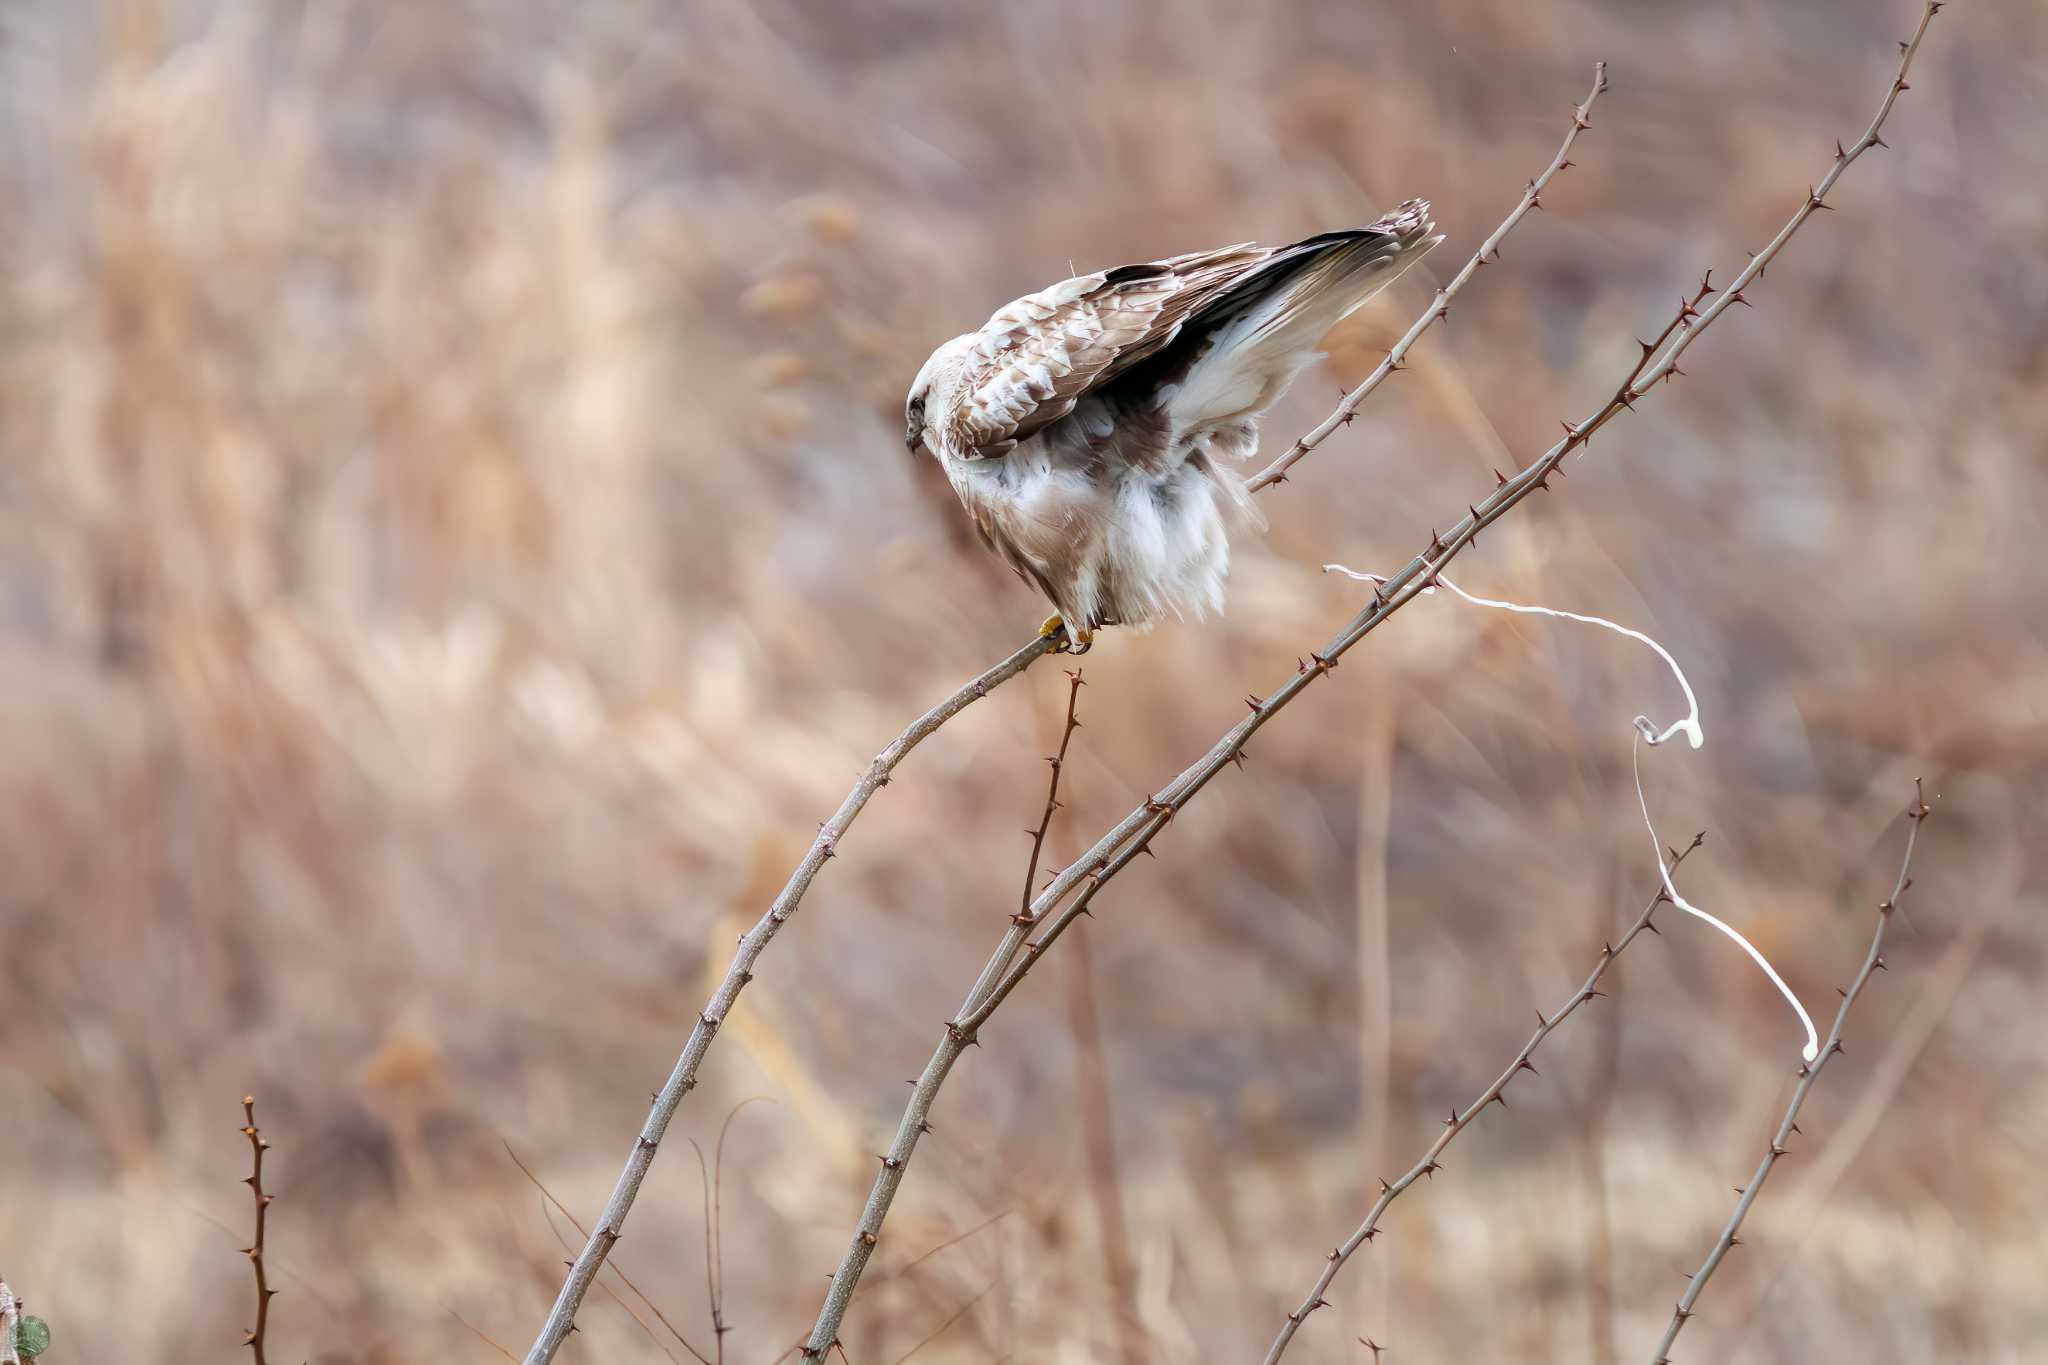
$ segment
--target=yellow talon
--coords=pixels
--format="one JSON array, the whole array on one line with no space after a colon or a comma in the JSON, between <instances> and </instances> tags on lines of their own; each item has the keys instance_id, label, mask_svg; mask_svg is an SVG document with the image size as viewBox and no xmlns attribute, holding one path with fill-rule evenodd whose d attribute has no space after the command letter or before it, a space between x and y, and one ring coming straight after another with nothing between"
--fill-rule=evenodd
<instances>
[{"instance_id":1,"label":"yellow talon","mask_svg":"<svg viewBox=\"0 0 2048 1365\"><path fill-rule=\"evenodd\" d=\"M1075 633L1074 638L1062 640L1055 647L1054 652L1078 654L1086 653L1092 646L1093 632L1084 630ZM1066 634L1066 625L1062 615L1054 614L1040 626L1039 638L1058 639Z\"/></svg>"}]
</instances>

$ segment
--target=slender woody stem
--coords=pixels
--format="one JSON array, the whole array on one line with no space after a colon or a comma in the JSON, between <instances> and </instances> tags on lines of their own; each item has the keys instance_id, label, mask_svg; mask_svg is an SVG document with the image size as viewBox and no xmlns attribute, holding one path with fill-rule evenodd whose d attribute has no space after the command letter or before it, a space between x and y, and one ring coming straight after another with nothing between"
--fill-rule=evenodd
<instances>
[{"instance_id":1,"label":"slender woody stem","mask_svg":"<svg viewBox=\"0 0 2048 1365\"><path fill-rule=\"evenodd\" d=\"M1352 1255L1378 1235L1380 1220L1390 1205L1418 1180L1442 1169L1441 1154L1492 1102L1507 1105L1502 1092L1520 1070L1536 1074L1530 1059L1544 1040L1585 1002L1603 993L1595 988L1618 958L1643 931L1657 932L1652 919L1659 906L1670 903L1671 897L1661 886L1619 941L1603 945L1599 959L1581 986L1557 1009L1547 1016L1538 1010L1539 1026L1499 1077L1462 1110L1451 1113L1438 1136L1415 1165L1393 1183L1380 1180L1380 1194L1363 1221L1347 1240L1327 1253L1323 1269L1308 1294L1294 1311L1290 1312L1264 1358L1264 1365L1275 1365L1285 1353L1299 1328L1314 1311L1328 1305L1324 1295ZM1704 842L1704 833L1696 835L1686 849L1673 851L1672 872Z\"/></svg>"},{"instance_id":2,"label":"slender woody stem","mask_svg":"<svg viewBox=\"0 0 2048 1365\"><path fill-rule=\"evenodd\" d=\"M1590 127L1589 116L1596 98L1607 89L1607 63L1596 63L1593 85L1585 100L1573 109L1573 120L1555 157L1540 175L1526 184L1521 200L1447 285L1437 291L1429 308L1417 318L1384 359L1357 387L1347 393L1329 416L1297 440L1290 449L1247 482L1253 492L1286 480L1288 470L1340 427L1352 422L1360 405L1392 373L1404 367L1405 356L1425 331L1448 316L1450 304L1480 269L1499 256L1499 245L1531 209L1541 208L1540 195L1558 173L1572 164L1568 156L1579 134Z\"/></svg>"},{"instance_id":3,"label":"slender woody stem","mask_svg":"<svg viewBox=\"0 0 2048 1365\"><path fill-rule=\"evenodd\" d=\"M1081 670L1075 669L1067 672L1070 684L1063 729L1057 753L1046 758L1051 770L1045 807L1040 821L1035 829L1026 831L1033 840L1020 898L1019 919L1029 917L1032 892L1045 839L1054 814L1060 807L1058 796L1067 753L1073 733L1080 725L1076 713L1079 690L1084 685Z\"/></svg>"},{"instance_id":4,"label":"slender woody stem","mask_svg":"<svg viewBox=\"0 0 2048 1365\"><path fill-rule=\"evenodd\" d=\"M724 1019L751 978L755 962L792 914L825 862L836 854L837 844L875 792L889 783L891 774L908 753L952 717L1056 648L1052 638L1036 638L960 688L912 723L871 762L833 816L821 826L818 835L766 913L743 937L719 988L701 1012L671 1074L656 1096L613 1192L581 1252L576 1257L545 1323L525 1358L525 1365L548 1365L572 1329L577 1312L622 1229L669 1124L684 1095L695 1086L698 1069Z\"/></svg>"},{"instance_id":5,"label":"slender woody stem","mask_svg":"<svg viewBox=\"0 0 2048 1365\"><path fill-rule=\"evenodd\" d=\"M254 1205L254 1222L252 1243L243 1250L252 1265L256 1291L255 1325L245 1335L243 1344L251 1347L254 1365L266 1365L266 1336L270 1302L278 1292L269 1287L264 1256L268 1209L274 1198L263 1190L262 1179L263 1155L271 1147L254 1121L254 1096L245 1096L242 1102L246 1124L240 1130L250 1143L252 1154L252 1173L243 1182L251 1188Z\"/></svg>"},{"instance_id":6,"label":"slender woody stem","mask_svg":"<svg viewBox=\"0 0 2048 1365\"><path fill-rule=\"evenodd\" d=\"M1882 948L1894 911L1911 884L1910 871L1920 826L1931 812L1925 801L1920 779L1915 780L1915 797L1907 812L1909 825L1905 851L1891 895L1878 905L1876 926L1861 969L1843 995L1832 1028L1816 1060L1799 1068L1799 1079L1785 1113L1750 1181L1737 1192L1740 1198L1699 1269L1693 1274L1650 1358L1652 1365L1669 1365L1669 1352L1687 1321L1693 1317L1700 1294L1730 1249L1740 1242L1738 1231L1779 1158L1787 1154L1789 1137L1800 1132L1796 1120L1809 1093L1829 1060L1844 1051L1841 1040L1846 1018L1874 972L1885 969Z\"/></svg>"}]
</instances>

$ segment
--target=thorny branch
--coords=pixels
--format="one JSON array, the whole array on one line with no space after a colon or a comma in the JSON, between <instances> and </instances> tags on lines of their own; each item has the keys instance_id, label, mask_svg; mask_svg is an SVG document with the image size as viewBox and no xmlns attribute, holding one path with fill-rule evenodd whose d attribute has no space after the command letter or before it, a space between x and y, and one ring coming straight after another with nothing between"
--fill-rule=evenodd
<instances>
[{"instance_id":1,"label":"thorny branch","mask_svg":"<svg viewBox=\"0 0 2048 1365\"><path fill-rule=\"evenodd\" d=\"M1540 175L1526 184L1521 200L1447 285L1437 291L1428 310L1420 315L1370 375L1342 398L1336 409L1318 425L1298 439L1290 449L1252 479L1246 485L1253 491L1287 480L1287 471L1340 427L1351 423L1360 405L1392 373L1402 368L1408 351L1428 328L1447 318L1451 302L1473 276L1491 260L1498 260L1500 244L1530 210L1541 207L1540 194L1560 171L1572 165L1569 154L1580 133L1590 128L1589 115L1596 98L1607 89L1606 62L1596 62L1594 83L1585 100L1573 109L1573 120L1555 157Z\"/></svg>"},{"instance_id":2,"label":"thorny branch","mask_svg":"<svg viewBox=\"0 0 2048 1365\"><path fill-rule=\"evenodd\" d=\"M252 1152L252 1174L242 1182L250 1187L254 1202L254 1227L252 1243L243 1250L252 1265L256 1290L256 1314L254 1327L246 1333L243 1344L251 1347L255 1365L266 1365L265 1345L270 1302L278 1292L269 1287L264 1257L267 1211L274 1197L264 1192L262 1184L263 1155L271 1147L254 1121L254 1096L245 1096L242 1102L246 1122L240 1130L250 1143Z\"/></svg>"},{"instance_id":3,"label":"thorny branch","mask_svg":"<svg viewBox=\"0 0 2048 1365\"><path fill-rule=\"evenodd\" d=\"M1441 1154L1492 1103L1506 1104L1503 1092L1516 1075L1524 1070L1537 1074L1531 1060L1541 1043L1585 1002L1603 993L1596 988L1617 959L1643 931L1658 932L1652 920L1658 907L1671 902L1662 885L1619 941L1603 945L1599 959L1583 983L1559 1008L1547 1015L1538 1010L1539 1025L1517 1055L1495 1081L1462 1110L1451 1113L1439 1134L1417 1163L1392 1184L1381 1179L1379 1196L1356 1231L1343 1243L1327 1253L1321 1274L1301 1304L1288 1315L1264 1358L1264 1365L1273 1365L1281 1359L1299 1328L1314 1311L1328 1305L1324 1295L1352 1255L1378 1235L1378 1223L1390 1205L1418 1180L1442 1169ZM1697 834L1684 850L1673 850L1671 872L1704 842L1705 833Z\"/></svg>"},{"instance_id":4,"label":"thorny branch","mask_svg":"<svg viewBox=\"0 0 2048 1365\"><path fill-rule=\"evenodd\" d=\"M621 1230L673 1114L695 1082L697 1070L718 1029L752 975L754 964L788 918L861 810L910 750L953 716L1059 647L1056 638L1034 638L1006 659L975 678L917 720L872 762L831 820L827 821L771 908L742 940L726 975L692 1031L670 1079L656 1095L648 1117L594 1231L576 1260L538 1337L525 1358L525 1365L548 1365L573 1327L576 1312ZM1373 374L1346 396L1334 412L1248 485L1255 491L1286 480L1288 470L1340 426L1350 424L1364 400L1402 361L1413 344L1428 328L1447 317L1451 301L1530 209L1540 207L1539 194L1570 162L1565 155L1586 123L1593 99L1606 88L1605 63L1599 63L1592 93L1574 112L1574 126L1550 166L1524 190L1523 198L1449 285L1439 291Z\"/></svg>"},{"instance_id":5,"label":"thorny branch","mask_svg":"<svg viewBox=\"0 0 2048 1365\"><path fill-rule=\"evenodd\" d=\"M613 1191L582 1251L575 1259L545 1323L525 1359L525 1365L548 1365L573 1327L576 1313L620 1233L668 1126L684 1095L696 1085L697 1071L718 1030L752 976L754 964L792 914L825 862L835 855L839 841L876 791L887 785L894 770L910 751L947 721L1053 649L1054 641L1038 637L978 676L917 719L871 762L833 816L824 825L770 908L740 940L735 956L718 988L698 1018L668 1080L654 1096L649 1113Z\"/></svg>"},{"instance_id":6,"label":"thorny branch","mask_svg":"<svg viewBox=\"0 0 2048 1365\"><path fill-rule=\"evenodd\" d=\"M1036 939L1026 942L1028 926L1012 923L957 1014L946 1023L941 1041L918 1080L841 1264L802 1354L806 1361L821 1360L831 1348L919 1138L930 1130L929 1115L938 1091L965 1048L978 1041L978 1029L1027 975L1033 963L1090 904L1099 890L1121 872L1226 765L1243 762L1250 737L1341 660L1345 653L1436 582L1436 575L1490 526L1538 490L1545 490L1567 456L1661 380L1681 375L1674 360L1741 295L1823 201L1848 165L1879 140L1877 135L1904 82L1906 68L1940 0L1932 0L1871 127L1853 148L1839 151L1831 171L1807 196L1787 224L1738 276L1734 286L1703 311L1698 305L1713 291L1707 279L1679 312L1597 412L1575 425L1565 421L1565 437L1513 477L1497 476L1497 485L1445 534L1434 532L1422 552L1375 590L1375 598L1320 651L1311 653L1270 697L1248 696L1249 713L1157 795L1149 797L1051 882L1029 907L1033 924L1044 921Z\"/></svg>"},{"instance_id":7,"label":"thorny branch","mask_svg":"<svg viewBox=\"0 0 2048 1365\"><path fill-rule=\"evenodd\" d=\"M713 1365L712 1361L690 1343L653 1301L617 1263L610 1263L609 1268L700 1365ZM520 1157L508 1141L500 1138L509 1158L553 1210L562 1214L579 1235L587 1239L587 1230ZM550 1215L547 1220L551 1231L555 1232L565 1251L571 1250L568 1242L555 1227ZM638 1322L638 1316L613 1292L612 1297ZM597 1287L608 1290L607 1286L600 1280ZM663 1345L664 1353L674 1357ZM648 1335L653 1338L652 1330L648 1330Z\"/></svg>"},{"instance_id":8,"label":"thorny branch","mask_svg":"<svg viewBox=\"0 0 2048 1365\"><path fill-rule=\"evenodd\" d=\"M1061 806L1058 797L1060 782L1073 732L1080 727L1076 712L1079 690L1084 685L1081 670L1067 671L1070 684L1063 731L1056 754L1046 758L1051 770L1045 807L1040 822L1035 829L1025 831L1033 840L1022 889L1017 920L1028 920L1033 887L1044 842L1054 814Z\"/></svg>"},{"instance_id":9,"label":"thorny branch","mask_svg":"<svg viewBox=\"0 0 2048 1365\"><path fill-rule=\"evenodd\" d=\"M1740 1243L1738 1231L1779 1158L1785 1155L1791 1135L1800 1132L1796 1121L1808 1094L1831 1058L1844 1051L1841 1040L1846 1017L1875 971L1886 969L1881 950L1894 912L1902 896L1911 886L1910 869L1921 824L1930 814L1920 779L1916 779L1914 800L1906 813L1910 824L1900 869L1891 894L1878 905L1876 926L1863 965L1842 997L1832 1028L1816 1060L1801 1066L1797 1085L1781 1121L1752 1177L1738 1192L1740 1198L1699 1269L1688 1277L1690 1281L1650 1358L1652 1365L1670 1365L1669 1351L1688 1320L1695 1316L1695 1306L1703 1289L1731 1248Z\"/></svg>"}]
</instances>

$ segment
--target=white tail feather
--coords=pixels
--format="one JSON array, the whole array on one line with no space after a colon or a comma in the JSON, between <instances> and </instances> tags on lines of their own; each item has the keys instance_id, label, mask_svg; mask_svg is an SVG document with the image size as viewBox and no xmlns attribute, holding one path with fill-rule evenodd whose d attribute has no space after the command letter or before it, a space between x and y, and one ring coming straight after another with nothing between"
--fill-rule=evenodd
<instances>
[{"instance_id":1,"label":"white tail feather","mask_svg":"<svg viewBox=\"0 0 2048 1365\"><path fill-rule=\"evenodd\" d=\"M1431 235L1404 244L1370 236L1332 245L1310 264L1287 272L1268 293L1252 302L1218 332L1205 355L1193 365L1170 405L1173 428L1190 432L1254 417L1276 402L1298 376L1322 357L1316 348L1332 328L1382 290L1443 238Z\"/></svg>"}]
</instances>

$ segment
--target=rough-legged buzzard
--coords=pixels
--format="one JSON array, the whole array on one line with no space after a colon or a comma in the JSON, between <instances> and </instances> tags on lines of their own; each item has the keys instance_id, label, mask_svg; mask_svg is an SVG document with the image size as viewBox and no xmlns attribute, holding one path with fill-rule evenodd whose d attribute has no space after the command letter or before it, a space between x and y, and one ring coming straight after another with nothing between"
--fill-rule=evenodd
<instances>
[{"instance_id":1,"label":"rough-legged buzzard","mask_svg":"<svg viewBox=\"0 0 2048 1365\"><path fill-rule=\"evenodd\" d=\"M1072 278L1004 306L981 329L940 345L917 375L907 402L907 444L933 452L988 545L1052 600L1072 648L1085 648L1095 627L1220 609L1228 558L1226 512L1258 520L1234 464L1256 453L1259 418L1318 356L1314 348L1332 328L1437 244L1427 201L1413 200L1369 227L1325 233L1284 247L1237 245Z\"/></svg>"}]
</instances>

